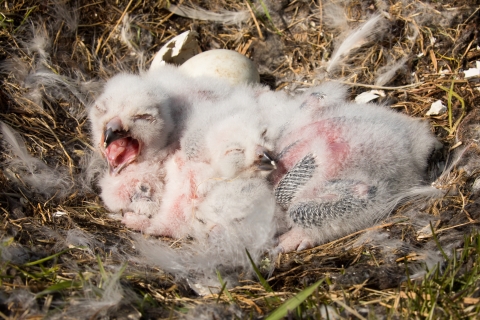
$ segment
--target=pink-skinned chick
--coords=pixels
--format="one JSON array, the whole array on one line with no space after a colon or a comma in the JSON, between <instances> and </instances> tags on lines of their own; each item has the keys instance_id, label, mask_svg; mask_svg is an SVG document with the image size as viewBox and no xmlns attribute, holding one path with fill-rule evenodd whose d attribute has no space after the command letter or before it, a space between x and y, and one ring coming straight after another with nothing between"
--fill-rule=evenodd
<instances>
[{"instance_id":1,"label":"pink-skinned chick","mask_svg":"<svg viewBox=\"0 0 480 320\"><path fill-rule=\"evenodd\" d=\"M410 198L439 195L441 191L426 185L425 175L428 159L433 150L440 144L430 132L427 124L382 106L370 104L357 104L346 102L338 92L347 92L341 85L328 83L312 89L293 99L298 103L297 111L289 121L275 144L277 167L270 178L274 187L277 203L286 210L291 230L279 237L278 251L286 252L305 249L371 226L390 213L397 204Z\"/></svg>"}]
</instances>

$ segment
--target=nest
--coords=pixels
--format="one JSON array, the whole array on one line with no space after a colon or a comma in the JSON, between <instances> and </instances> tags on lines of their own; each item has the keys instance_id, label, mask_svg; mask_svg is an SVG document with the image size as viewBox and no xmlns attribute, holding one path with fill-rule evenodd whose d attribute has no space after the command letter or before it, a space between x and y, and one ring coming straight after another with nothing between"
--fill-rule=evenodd
<instances>
[{"instance_id":1,"label":"nest","mask_svg":"<svg viewBox=\"0 0 480 320\"><path fill-rule=\"evenodd\" d=\"M13 165L14 157L5 144L1 157L1 240L0 277L3 289L0 293L0 316L21 318L141 318L258 318L269 314L299 318L312 318L336 314L346 318L389 317L468 317L479 313L480 237L477 230L480 213L479 169L480 77L466 79L463 72L480 60L479 9L475 1L467 0L445 4L414 0L391 3L387 1L348 1L334 2L285 0L279 1L181 1L174 5L200 8L206 12L249 12L250 16L241 23L217 22L190 18L172 13L170 1L37 2L33 1L4 2L0 14L0 31L2 68L0 98L2 109L0 120L21 134L29 154L55 170L58 175L53 193L42 193L22 178L27 170L39 174L44 167L24 168ZM196 31L202 51L218 48L235 50L251 58L261 73L261 81L275 90L297 91L326 79L336 79L351 85L351 98L372 88L385 91L384 102L404 113L430 121L432 129L445 146L442 155L448 169L436 180L439 187L449 190L446 197L431 203L404 205L378 225L309 250L280 255L277 261L264 261L276 267L267 281L247 279L232 288L199 297L186 282L135 261L131 231L109 217L99 198L94 175L84 176L85 166L94 147L90 141L86 110L100 90L104 80L121 71L137 72L147 67L162 44L186 30ZM386 17L381 34L356 50L334 70L325 71L326 62L335 54L334 48L346 33L378 11ZM448 108L447 113L426 117L426 113L435 100L442 100ZM302 303L297 305L287 300L300 293ZM302 291L314 284L314 289ZM423 268L416 261L425 262Z\"/></svg>"}]
</instances>

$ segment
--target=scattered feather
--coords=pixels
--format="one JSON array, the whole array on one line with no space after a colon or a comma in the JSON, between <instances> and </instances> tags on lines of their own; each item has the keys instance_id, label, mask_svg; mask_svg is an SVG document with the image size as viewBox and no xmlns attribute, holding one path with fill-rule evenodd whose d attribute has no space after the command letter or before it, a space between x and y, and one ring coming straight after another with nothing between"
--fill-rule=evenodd
<instances>
[{"instance_id":1,"label":"scattered feather","mask_svg":"<svg viewBox=\"0 0 480 320\"><path fill-rule=\"evenodd\" d=\"M346 32L349 29L347 16L345 12L345 8L341 6L335 2L330 2L325 5L323 12L323 16L325 20L325 25L329 28L337 29L335 30L340 33Z\"/></svg>"},{"instance_id":2,"label":"scattered feather","mask_svg":"<svg viewBox=\"0 0 480 320\"><path fill-rule=\"evenodd\" d=\"M246 315L242 311L239 307L234 304L229 304L229 305L217 303L218 304L200 304L188 310L188 313L180 319L187 320L201 320L224 319L244 319Z\"/></svg>"},{"instance_id":3,"label":"scattered feather","mask_svg":"<svg viewBox=\"0 0 480 320\"><path fill-rule=\"evenodd\" d=\"M12 237L7 237L5 238L0 238L0 266L3 262L7 262L19 265L23 264L31 260L31 252L26 248L18 243L16 243Z\"/></svg>"},{"instance_id":4,"label":"scattered feather","mask_svg":"<svg viewBox=\"0 0 480 320\"><path fill-rule=\"evenodd\" d=\"M382 86L390 82L395 76L400 69L404 67L406 62L408 61L408 57L404 57L392 63L387 63L387 65L383 67L378 69L377 73L377 77L375 81L375 85L378 86Z\"/></svg>"},{"instance_id":5,"label":"scattered feather","mask_svg":"<svg viewBox=\"0 0 480 320\"><path fill-rule=\"evenodd\" d=\"M49 316L50 319L63 319L67 318L82 319L102 318L107 316L110 317L114 316L121 311L116 318L120 318L124 316L129 319L139 319L139 312L129 305L139 302L139 297L129 288L122 285L121 281L121 277L124 271L124 267L119 268L113 273L108 273L102 270L103 265L99 265L100 271L95 269L95 272L100 279L92 279L84 280L82 284L82 291L79 293L84 296L75 296L68 300L68 304L64 306L58 311ZM121 309L127 306L126 310ZM126 315L125 312L132 313Z\"/></svg>"},{"instance_id":6,"label":"scattered feather","mask_svg":"<svg viewBox=\"0 0 480 320\"><path fill-rule=\"evenodd\" d=\"M355 49L365 44L370 36L375 33L377 33L382 29L377 27L377 24L381 21L382 17L381 15L376 15L368 20L353 32L348 35L342 42L334 51L330 59L327 64L326 72L331 72L340 67L340 63Z\"/></svg>"},{"instance_id":7,"label":"scattered feather","mask_svg":"<svg viewBox=\"0 0 480 320\"><path fill-rule=\"evenodd\" d=\"M28 152L21 136L5 123L0 122L0 130L3 135L3 139L9 146L8 150L13 154L13 158L7 162L7 167L21 177L21 180L17 180L12 174L11 177L17 185L22 186L22 180L24 183L23 187L31 188L37 193L46 198L51 198L53 197L61 199L68 195L73 186L73 181L65 171L65 168L52 169L40 160L31 156Z\"/></svg>"},{"instance_id":8,"label":"scattered feather","mask_svg":"<svg viewBox=\"0 0 480 320\"><path fill-rule=\"evenodd\" d=\"M249 11L247 10L235 12L225 11L218 13L209 11L196 6L192 7L184 6L186 5L179 6L171 4L165 8L173 13L187 18L194 19L211 21L226 24L226 25L233 24L238 24L247 20L251 17Z\"/></svg>"}]
</instances>

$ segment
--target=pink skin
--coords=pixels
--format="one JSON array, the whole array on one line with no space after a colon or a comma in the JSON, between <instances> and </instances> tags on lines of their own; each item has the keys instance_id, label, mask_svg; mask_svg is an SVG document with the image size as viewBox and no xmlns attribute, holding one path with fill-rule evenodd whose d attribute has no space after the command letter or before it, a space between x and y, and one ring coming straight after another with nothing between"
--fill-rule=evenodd
<instances>
[{"instance_id":1,"label":"pink skin","mask_svg":"<svg viewBox=\"0 0 480 320\"><path fill-rule=\"evenodd\" d=\"M342 164L349 155L350 151L349 145L341 138L341 129L334 122L327 120L315 122L289 134L285 141L282 142L279 149L281 150L291 145L293 145L281 159L277 165L279 169L274 172L273 182L276 186L286 173L290 170L302 159L311 152L316 149L316 143L326 144L326 152L329 154L321 156L328 159L327 167L322 168L326 175L325 178L328 179L334 177L342 168Z\"/></svg>"},{"instance_id":2,"label":"pink skin","mask_svg":"<svg viewBox=\"0 0 480 320\"><path fill-rule=\"evenodd\" d=\"M297 130L289 134L288 136L281 144L280 150L292 146L282 157L277 165L279 169L275 173L273 177L273 182L276 186L286 173L290 170L302 159L307 155L320 148L327 154L315 155L318 168L323 174L323 178L318 185L309 190L302 191L302 197L314 199L322 196L325 200L334 199L338 196L334 194L329 195L322 194L322 182L333 178L343 169L343 164L350 154L350 148L347 142L342 139L342 128L337 124L330 120L323 120L312 123ZM298 227L295 227L279 237L279 243L276 250L282 252L299 251L313 247L315 243L311 237L307 234L303 228ZM366 193L365 188L359 187L358 194Z\"/></svg>"},{"instance_id":3,"label":"pink skin","mask_svg":"<svg viewBox=\"0 0 480 320\"><path fill-rule=\"evenodd\" d=\"M203 164L195 164L186 162L182 155L181 151L177 151L169 160L165 167L167 174L166 188L163 194L164 201L162 202L158 212L150 221L150 225L145 231L150 234L168 236L175 238L180 238L187 235L189 226L195 211L195 205L201 198L197 193L198 186L197 182L204 172L201 169Z\"/></svg>"},{"instance_id":4,"label":"pink skin","mask_svg":"<svg viewBox=\"0 0 480 320\"><path fill-rule=\"evenodd\" d=\"M147 229L150 225L150 218L144 215L140 215L133 212L128 212L126 213L125 213L121 221L125 226L134 230L141 231L143 231Z\"/></svg>"},{"instance_id":5,"label":"pink skin","mask_svg":"<svg viewBox=\"0 0 480 320\"><path fill-rule=\"evenodd\" d=\"M298 227L294 227L279 237L279 243L275 249L276 253L285 253L295 251L300 251L311 248L316 244L307 234L303 228Z\"/></svg>"},{"instance_id":6,"label":"pink skin","mask_svg":"<svg viewBox=\"0 0 480 320\"><path fill-rule=\"evenodd\" d=\"M136 160L140 154L142 147L141 141L128 136L117 139L113 141L107 146L105 140L105 133L103 133L99 144L101 152L106 158L109 166L110 174L115 175L120 173L120 171ZM114 131L121 131L125 129L120 118L115 117L105 124L105 129L111 129Z\"/></svg>"}]
</instances>

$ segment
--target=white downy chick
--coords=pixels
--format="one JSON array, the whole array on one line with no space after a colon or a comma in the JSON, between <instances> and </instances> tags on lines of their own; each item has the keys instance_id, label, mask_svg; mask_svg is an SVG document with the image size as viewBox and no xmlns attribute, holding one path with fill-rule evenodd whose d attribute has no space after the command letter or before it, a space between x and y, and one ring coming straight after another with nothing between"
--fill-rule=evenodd
<instances>
[{"instance_id":1,"label":"white downy chick","mask_svg":"<svg viewBox=\"0 0 480 320\"><path fill-rule=\"evenodd\" d=\"M239 100L234 96L216 104L216 107L200 106L194 111L184 136L181 142L181 149L176 152L165 165L166 177L166 186L161 209L151 220L151 226L145 232L158 235L168 223L167 216L172 213L185 220L187 229L179 228L171 232L173 237L180 237L188 234L195 237L203 237L216 225L226 226L231 221L242 219L241 216L250 214L251 198L237 198L218 196L218 191L212 194L212 190L223 189L238 189L238 183L249 184L251 179L258 178L264 178L276 167L269 154L271 149L264 138L265 128L257 114L252 113L249 107L241 108L244 102ZM220 210L200 209L214 206L214 202L218 207L236 208L236 215L230 213L219 216ZM194 230L198 221L199 231ZM204 112L212 109L219 112ZM210 204L205 207L205 202Z\"/></svg>"},{"instance_id":2,"label":"white downy chick","mask_svg":"<svg viewBox=\"0 0 480 320\"><path fill-rule=\"evenodd\" d=\"M280 237L279 249L284 251L301 250L332 239L337 238L371 225L387 215L400 201L417 196L437 195L440 191L431 187L421 187L425 182L425 172L430 154L439 143L430 132L427 125L417 120L383 107L370 104L355 104L347 102L340 95L336 95L335 85L328 84L330 91L325 93L325 85L310 90L301 95L303 99L295 116L288 124L287 128L276 143L278 169L271 175L277 201L286 211L292 227L290 231ZM339 85L337 90L345 92Z\"/></svg>"},{"instance_id":3,"label":"white downy chick","mask_svg":"<svg viewBox=\"0 0 480 320\"><path fill-rule=\"evenodd\" d=\"M133 219L126 221L128 226L142 231L144 220L153 212L157 211L163 187L163 180L164 176L162 164L169 154L167 147L167 140L174 128L174 124L170 112L173 103L170 97L156 87L154 83L143 76L125 74L121 74L114 77L107 82L104 92L96 101L89 113L92 130L92 139L106 159L108 166L108 171L104 173L99 183L102 191L101 196L106 206L114 212L132 212L139 213L138 219Z\"/></svg>"},{"instance_id":4,"label":"white downy chick","mask_svg":"<svg viewBox=\"0 0 480 320\"><path fill-rule=\"evenodd\" d=\"M211 113L210 118L198 126L205 130L199 132L196 126L187 126L186 136L188 141L181 140L182 148L165 164L166 176L165 190L161 210L150 221L150 226L145 233L158 234L171 225L167 216L173 214L184 219L185 223L170 231L173 237L192 236L196 240L177 249L172 249L160 242L150 243L140 240L136 246L147 261L178 276L187 278L192 287L200 293L205 293L206 286L219 286L215 270L219 270L224 278L241 274L250 274L250 262L245 251L246 248L255 262L272 246L276 229L275 217L277 208L271 185L265 178L276 166L269 156L268 144L264 138L265 129L262 125L257 113L254 117L249 107L239 108L243 103L233 96L217 106L236 111L232 114ZM229 281L230 285L235 279Z\"/></svg>"},{"instance_id":5,"label":"white downy chick","mask_svg":"<svg viewBox=\"0 0 480 320\"><path fill-rule=\"evenodd\" d=\"M106 206L114 212L123 212L124 216L122 220L128 227L138 230L144 230L149 224L149 218L158 212L161 204L164 184L164 161L178 149L179 141L194 104L204 101L212 102L228 94L232 89L226 82L213 80L205 81L201 78L191 79L180 72L177 67L167 65L158 70L151 70L140 75L122 74L115 76L107 82L104 92L96 101L89 113L92 129L92 137L107 161L109 169L100 180L101 196ZM173 216L172 224L177 225L183 223ZM170 235L166 229L164 235Z\"/></svg>"},{"instance_id":6,"label":"white downy chick","mask_svg":"<svg viewBox=\"0 0 480 320\"><path fill-rule=\"evenodd\" d=\"M249 278L253 272L246 250L257 265L265 253L272 248L276 228L275 213L276 205L271 187L265 179L259 178L237 179L229 181L220 181L210 188L207 198L203 199L191 214L193 219L189 233L194 235L195 241L188 243L183 243L181 248L173 249L167 243L160 241L138 239L136 245L144 261L156 266L181 278L186 278L193 289L202 295L220 291L221 286L218 281L216 270L230 286L235 285L239 277Z\"/></svg>"}]
</instances>

